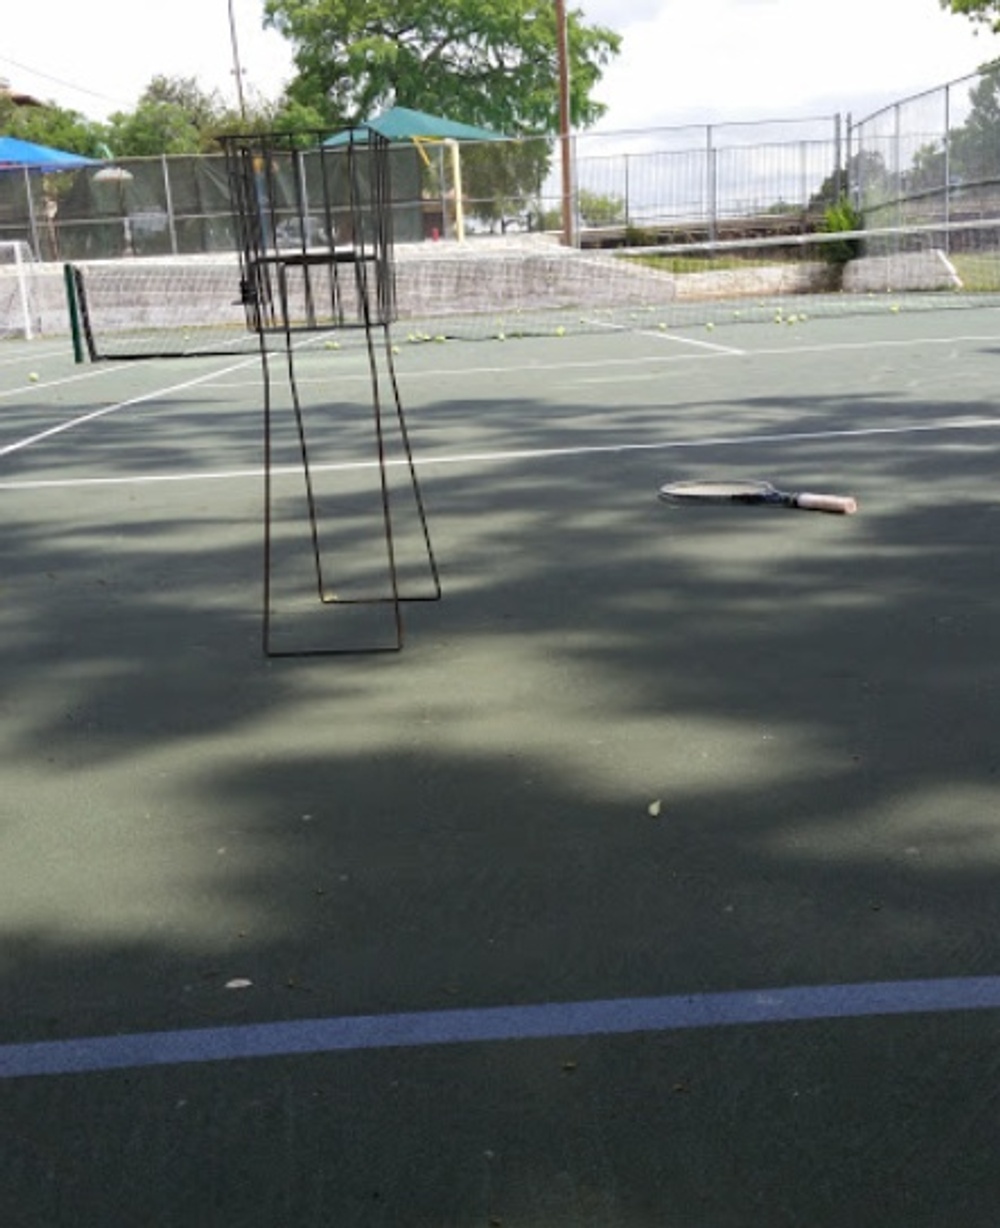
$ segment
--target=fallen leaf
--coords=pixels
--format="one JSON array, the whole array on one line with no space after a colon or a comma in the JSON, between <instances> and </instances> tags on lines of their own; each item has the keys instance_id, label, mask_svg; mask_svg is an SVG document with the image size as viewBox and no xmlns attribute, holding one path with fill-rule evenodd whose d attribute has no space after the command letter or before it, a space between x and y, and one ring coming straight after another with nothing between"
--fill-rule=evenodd
<instances>
[{"instance_id":1,"label":"fallen leaf","mask_svg":"<svg viewBox=\"0 0 1000 1228\"><path fill-rule=\"evenodd\" d=\"M252 986L252 981L246 978L234 978L225 983L225 988L231 990L244 989Z\"/></svg>"},{"instance_id":2,"label":"fallen leaf","mask_svg":"<svg viewBox=\"0 0 1000 1228\"><path fill-rule=\"evenodd\" d=\"M655 818L660 816L662 807L662 799L657 799L650 803L647 809L649 816Z\"/></svg>"}]
</instances>

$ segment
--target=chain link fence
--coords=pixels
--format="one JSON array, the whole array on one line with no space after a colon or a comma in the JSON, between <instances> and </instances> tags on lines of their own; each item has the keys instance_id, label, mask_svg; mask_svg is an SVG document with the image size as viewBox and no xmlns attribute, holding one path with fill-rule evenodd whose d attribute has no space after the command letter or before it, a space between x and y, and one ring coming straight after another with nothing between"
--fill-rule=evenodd
<instances>
[{"instance_id":1,"label":"chain link fence","mask_svg":"<svg viewBox=\"0 0 1000 1228\"><path fill-rule=\"evenodd\" d=\"M821 119L654 129L640 132L578 135L573 138L575 233L585 241L600 231L612 238L631 230L676 232L679 226L717 226L736 219L771 218L776 226L805 216L842 160L842 125L839 115ZM206 155L132 159L73 173L39 175L16 169L0 170L0 242L24 241L39 260L54 261L203 254L235 250L224 158ZM544 138L462 144L457 183L455 161L443 144L422 143L402 149L393 170L396 241L562 229L562 198L557 141Z\"/></svg>"},{"instance_id":2,"label":"chain link fence","mask_svg":"<svg viewBox=\"0 0 1000 1228\"><path fill-rule=\"evenodd\" d=\"M870 228L972 221L996 216L1000 198L1000 66L993 66L893 104L851 126L847 171L853 200Z\"/></svg>"},{"instance_id":3,"label":"chain link fence","mask_svg":"<svg viewBox=\"0 0 1000 1228\"><path fill-rule=\"evenodd\" d=\"M949 254L992 241L975 223L1000 216L1000 65L886 106L856 123L839 116L671 127L612 133L579 133L571 137L572 184L564 193L558 138L453 144L424 142L395 147L391 171L395 242L416 258L445 253L435 240L468 239L468 247L450 244L457 256L487 235L506 245L527 233L530 243L561 238L568 203L575 247L587 248L740 242L774 243L823 228L825 210L846 194L881 252L892 244L885 231L908 226L936 231L924 241ZM106 261L236 258L225 158L221 155L124 159L71 173L39 174L0 167L0 335L25 333L22 321L38 302L39 328L66 315L58 285L64 264ZM309 183L308 152L304 152L301 182L275 178L286 198L268 202L280 244L284 225L311 214L300 198ZM311 235L288 233L288 245L312 245Z\"/></svg>"},{"instance_id":4,"label":"chain link fence","mask_svg":"<svg viewBox=\"0 0 1000 1228\"><path fill-rule=\"evenodd\" d=\"M693 125L613 133L580 133L572 138L574 236L582 245L617 242L737 237L815 227L825 207L846 190L870 227L970 219L992 215L1000 197L1000 68L993 67L893 104L856 123L838 114L818 118ZM54 262L137 256L182 256L235 250L224 158L206 155L127 159L93 170L41 175L14 168L0 169L0 242L23 241L38 260ZM561 230L563 194L556 139L463 143L458 161L440 143L409 146L393 168L395 233L401 242L529 231Z\"/></svg>"}]
</instances>

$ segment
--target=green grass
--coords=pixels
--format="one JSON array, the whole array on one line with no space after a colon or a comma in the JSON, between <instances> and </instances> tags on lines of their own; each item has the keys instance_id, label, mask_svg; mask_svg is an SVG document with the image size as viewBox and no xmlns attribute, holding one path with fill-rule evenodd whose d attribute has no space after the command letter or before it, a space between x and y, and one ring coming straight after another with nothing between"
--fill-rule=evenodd
<instances>
[{"instance_id":1,"label":"green grass","mask_svg":"<svg viewBox=\"0 0 1000 1228\"><path fill-rule=\"evenodd\" d=\"M765 255L690 255L680 254L631 256L626 254L623 258L663 272L678 274L751 269L757 267L765 267L786 262L791 258L775 250Z\"/></svg>"},{"instance_id":2,"label":"green grass","mask_svg":"<svg viewBox=\"0 0 1000 1228\"><path fill-rule=\"evenodd\" d=\"M962 282L962 289L972 292L995 292L1000 290L1000 252L986 252L984 253L956 253L949 256Z\"/></svg>"}]
</instances>

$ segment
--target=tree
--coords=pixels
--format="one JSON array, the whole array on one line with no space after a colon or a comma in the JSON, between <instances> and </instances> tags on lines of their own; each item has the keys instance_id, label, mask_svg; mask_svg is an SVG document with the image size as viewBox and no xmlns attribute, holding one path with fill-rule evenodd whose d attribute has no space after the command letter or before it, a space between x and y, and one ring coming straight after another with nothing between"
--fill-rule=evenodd
<instances>
[{"instance_id":1,"label":"tree","mask_svg":"<svg viewBox=\"0 0 1000 1228\"><path fill-rule=\"evenodd\" d=\"M577 204L580 215L586 225L594 227L612 226L625 221L625 201L619 196L596 193L586 189L580 189L577 195Z\"/></svg>"},{"instance_id":2,"label":"tree","mask_svg":"<svg viewBox=\"0 0 1000 1228\"><path fill-rule=\"evenodd\" d=\"M292 43L297 76L288 90L294 99L316 108L330 124L344 126L365 119L380 107L396 104L442 113L469 123L486 125L509 135L554 133L558 128L557 37L555 5L549 0L265 0L265 22ZM619 51L620 37L608 28L584 25L580 11L572 11L567 20L571 91L570 109L573 125L586 128L600 117L606 108L591 96L606 64Z\"/></svg>"},{"instance_id":3,"label":"tree","mask_svg":"<svg viewBox=\"0 0 1000 1228\"><path fill-rule=\"evenodd\" d=\"M139 157L166 154L193 154L219 151L219 135L257 131L297 131L322 127L322 116L313 108L286 97L274 102L261 101L251 93L245 115L226 102L217 90L206 94L194 78L155 76L142 92L135 110L111 115L104 140L116 157Z\"/></svg>"},{"instance_id":4,"label":"tree","mask_svg":"<svg viewBox=\"0 0 1000 1228\"><path fill-rule=\"evenodd\" d=\"M982 73L977 84L970 92L971 109L965 123L951 133L949 154L951 178L971 183L1000 178L1000 66L994 65Z\"/></svg>"},{"instance_id":5,"label":"tree","mask_svg":"<svg viewBox=\"0 0 1000 1228\"><path fill-rule=\"evenodd\" d=\"M880 152L862 150L848 158L844 168L838 168L825 179L816 193L812 195L808 203L808 209L822 211L837 204L845 194L864 208L876 206L893 193L893 181Z\"/></svg>"},{"instance_id":6,"label":"tree","mask_svg":"<svg viewBox=\"0 0 1000 1228\"><path fill-rule=\"evenodd\" d=\"M954 13L966 16L975 22L989 25L994 32L1000 33L1000 0L938 0L941 7Z\"/></svg>"},{"instance_id":7,"label":"tree","mask_svg":"<svg viewBox=\"0 0 1000 1228\"><path fill-rule=\"evenodd\" d=\"M105 138L103 126L86 119L79 113L50 104L38 106L19 106L8 97L0 95L0 131L14 137L88 157L98 157Z\"/></svg>"},{"instance_id":8,"label":"tree","mask_svg":"<svg viewBox=\"0 0 1000 1228\"><path fill-rule=\"evenodd\" d=\"M173 78L155 76L140 96L135 111L113 113L109 121L107 142L117 157L136 157L166 154L194 154L212 148L214 132L225 124L229 114L219 92L205 93L194 78Z\"/></svg>"},{"instance_id":9,"label":"tree","mask_svg":"<svg viewBox=\"0 0 1000 1228\"><path fill-rule=\"evenodd\" d=\"M469 143L462 147L462 175L469 212L492 227L499 222L503 226L508 219L537 213L540 209L541 188L549 169L551 157L551 143L543 138L511 141Z\"/></svg>"}]
</instances>

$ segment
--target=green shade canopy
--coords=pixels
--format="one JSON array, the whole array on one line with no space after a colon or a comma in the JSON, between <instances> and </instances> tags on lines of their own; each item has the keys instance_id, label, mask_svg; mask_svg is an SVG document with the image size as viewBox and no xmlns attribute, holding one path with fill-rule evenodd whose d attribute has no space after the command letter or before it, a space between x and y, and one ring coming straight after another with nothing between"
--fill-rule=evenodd
<instances>
[{"instance_id":1,"label":"green shade canopy","mask_svg":"<svg viewBox=\"0 0 1000 1228\"><path fill-rule=\"evenodd\" d=\"M351 138L371 130L393 143L427 139L469 141L491 141L507 139L502 135L487 129L399 106L395 106L349 130L335 135L323 143L328 147L347 143Z\"/></svg>"}]
</instances>

